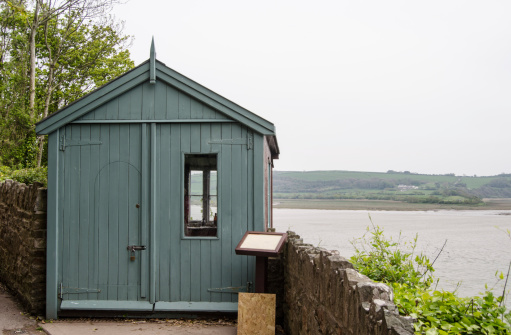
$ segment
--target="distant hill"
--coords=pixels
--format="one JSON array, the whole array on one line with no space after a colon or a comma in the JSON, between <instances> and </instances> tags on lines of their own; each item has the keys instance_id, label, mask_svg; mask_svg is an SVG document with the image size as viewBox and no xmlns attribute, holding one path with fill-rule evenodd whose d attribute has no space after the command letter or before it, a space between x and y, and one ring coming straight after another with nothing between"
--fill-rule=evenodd
<instances>
[{"instance_id":1,"label":"distant hill","mask_svg":"<svg viewBox=\"0 0 511 335\"><path fill-rule=\"evenodd\" d=\"M482 202L482 198L511 198L511 174L504 174L487 177L465 176L455 176L454 174L436 175L419 174L407 172L399 172L390 170L386 173L374 172L339 171L274 171L274 198L279 199L363 199L392 200L423 203L465 204L476 204Z\"/></svg>"}]
</instances>

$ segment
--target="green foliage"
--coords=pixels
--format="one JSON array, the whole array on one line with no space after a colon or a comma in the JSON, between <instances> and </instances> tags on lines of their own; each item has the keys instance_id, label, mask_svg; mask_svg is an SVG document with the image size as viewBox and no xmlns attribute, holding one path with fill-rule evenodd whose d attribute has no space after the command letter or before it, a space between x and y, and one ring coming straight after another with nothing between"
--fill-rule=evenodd
<instances>
[{"instance_id":1,"label":"green foliage","mask_svg":"<svg viewBox=\"0 0 511 335\"><path fill-rule=\"evenodd\" d=\"M418 234L410 241L403 241L400 233L398 240L388 239L384 236L383 229L373 224L371 219L372 229L368 227L366 232L362 238L352 241L352 244L355 248L355 255L351 257L351 262L355 265L358 271L377 281L388 283L396 283L425 288L429 288L433 280L431 275L434 270L428 258L423 253L415 254L418 238Z\"/></svg>"},{"instance_id":2,"label":"green foliage","mask_svg":"<svg viewBox=\"0 0 511 335\"><path fill-rule=\"evenodd\" d=\"M90 17L87 6L109 6L108 2L89 2L78 0L71 9L53 12L48 6L64 5L64 2L43 2L38 15L46 17L45 21L35 27L35 91L34 112L30 111L30 43L31 23L34 19L34 7L25 1L0 1L0 164L15 167L31 168L39 165L40 159L43 164L47 160L40 155L46 144L44 137L35 136L35 123L132 68L134 64L127 49L131 38L122 34L122 26L106 16Z\"/></svg>"},{"instance_id":3,"label":"green foliage","mask_svg":"<svg viewBox=\"0 0 511 335\"><path fill-rule=\"evenodd\" d=\"M480 297L466 298L458 297L455 293L435 290L429 290L419 287L410 286L406 284L390 283L394 291L394 301L402 314L411 316L417 320L414 325L416 334L511 334L509 323L510 314L506 312L506 308L498 306L503 297L497 297L489 289ZM502 321L503 317L507 318L508 323Z\"/></svg>"},{"instance_id":4,"label":"green foliage","mask_svg":"<svg viewBox=\"0 0 511 335\"><path fill-rule=\"evenodd\" d=\"M511 312L507 312L505 307L500 305L505 296L495 296L492 290L487 288L482 295L471 298L458 297L454 292L441 291L429 289L434 280L431 274L434 270L433 265L425 255L421 253L416 255L417 236L410 241L403 241L400 236L397 241L385 237L381 228L371 222L372 226L363 237L352 242L355 247L355 254L350 260L359 272L374 280L386 283L392 287L394 292L394 302L402 315L407 315L416 319L414 326L416 334L437 335L464 334L511 334ZM499 275L499 280L504 279L503 273Z\"/></svg>"},{"instance_id":5,"label":"green foliage","mask_svg":"<svg viewBox=\"0 0 511 335\"><path fill-rule=\"evenodd\" d=\"M274 186L275 198L280 199L354 199L387 200L415 203L465 205L473 205L484 204L481 198L504 198L511 197L511 178L503 175L491 177L463 177L451 175L425 175L410 173L400 173L392 172L386 173L339 171L280 172L276 171L274 175Z\"/></svg>"},{"instance_id":6,"label":"green foliage","mask_svg":"<svg viewBox=\"0 0 511 335\"><path fill-rule=\"evenodd\" d=\"M0 166L0 182L1 182L7 179L11 179L28 185L33 183L38 182L44 185L44 187L47 187L47 167L31 168L26 168L22 169L14 170L6 166Z\"/></svg>"}]
</instances>

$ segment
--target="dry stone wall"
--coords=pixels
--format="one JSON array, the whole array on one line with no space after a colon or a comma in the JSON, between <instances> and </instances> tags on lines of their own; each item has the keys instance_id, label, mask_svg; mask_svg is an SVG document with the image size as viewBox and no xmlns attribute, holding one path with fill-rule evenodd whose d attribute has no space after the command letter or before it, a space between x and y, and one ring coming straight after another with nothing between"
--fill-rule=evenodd
<instances>
[{"instance_id":1,"label":"dry stone wall","mask_svg":"<svg viewBox=\"0 0 511 335\"><path fill-rule=\"evenodd\" d=\"M322 248L316 248L309 244L304 244L302 239L293 232L288 232L288 239L285 250L280 259L274 259L269 261L269 288L272 293L277 293L277 302L281 301L281 305L277 309L277 316L281 308L281 321L287 333L292 335L305 334L396 335L413 335L412 318L400 317L394 304L392 291L387 285L373 282L367 277L354 270L353 265L335 251L328 251Z\"/></svg>"},{"instance_id":2,"label":"dry stone wall","mask_svg":"<svg viewBox=\"0 0 511 335\"><path fill-rule=\"evenodd\" d=\"M0 281L13 291L21 303L32 313L36 314L43 313L45 308L46 256L46 203L47 191L38 182L28 186L11 180L0 183Z\"/></svg>"}]
</instances>

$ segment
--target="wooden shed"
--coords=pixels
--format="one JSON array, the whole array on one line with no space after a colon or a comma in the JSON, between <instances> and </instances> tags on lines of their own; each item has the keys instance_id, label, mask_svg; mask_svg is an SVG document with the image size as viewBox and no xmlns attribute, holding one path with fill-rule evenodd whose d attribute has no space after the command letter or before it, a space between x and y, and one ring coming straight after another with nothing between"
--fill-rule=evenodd
<instances>
[{"instance_id":1,"label":"wooden shed","mask_svg":"<svg viewBox=\"0 0 511 335\"><path fill-rule=\"evenodd\" d=\"M253 291L255 264L253 257L235 255L234 248L247 230L263 231L272 225L272 166L279 153L273 124L180 74L156 60L153 43L149 60L36 124L36 132L48 136L47 319L65 315L91 315L103 311L118 311L122 313L227 312L237 311L237 292Z\"/></svg>"}]
</instances>

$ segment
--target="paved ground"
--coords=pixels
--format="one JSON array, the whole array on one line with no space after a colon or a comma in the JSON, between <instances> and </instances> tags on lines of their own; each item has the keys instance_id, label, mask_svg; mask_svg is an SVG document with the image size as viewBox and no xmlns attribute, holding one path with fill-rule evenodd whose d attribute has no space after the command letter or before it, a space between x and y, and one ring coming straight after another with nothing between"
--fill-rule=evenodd
<instances>
[{"instance_id":1,"label":"paved ground","mask_svg":"<svg viewBox=\"0 0 511 335\"><path fill-rule=\"evenodd\" d=\"M54 335L87 335L92 334L96 335L139 334L148 334L161 335L165 334L188 335L202 334L223 335L232 335L236 334L236 327L235 322L227 320L216 319L206 320L175 320L171 319L141 320L140 319L130 320L88 319L80 319L64 318L51 322L45 322L41 320L36 321L34 317L24 313L12 296L0 285L0 335L43 335L47 334Z\"/></svg>"},{"instance_id":2,"label":"paved ground","mask_svg":"<svg viewBox=\"0 0 511 335\"><path fill-rule=\"evenodd\" d=\"M2 335L12 335L16 334L33 335L37 334L40 335L45 333L41 330L38 330L38 325L35 319L23 313L15 301L9 293L5 291L3 287L0 284L0 330Z\"/></svg>"},{"instance_id":3,"label":"paved ground","mask_svg":"<svg viewBox=\"0 0 511 335\"><path fill-rule=\"evenodd\" d=\"M41 326L48 334L55 335L87 335L92 334L97 335L146 334L161 335L165 334L190 335L201 334L224 335L236 335L236 327L232 325L222 325L191 323L176 324L164 321L160 322L151 322L135 321L131 322L93 321L86 321L74 322L60 321L53 323L47 323Z\"/></svg>"}]
</instances>

